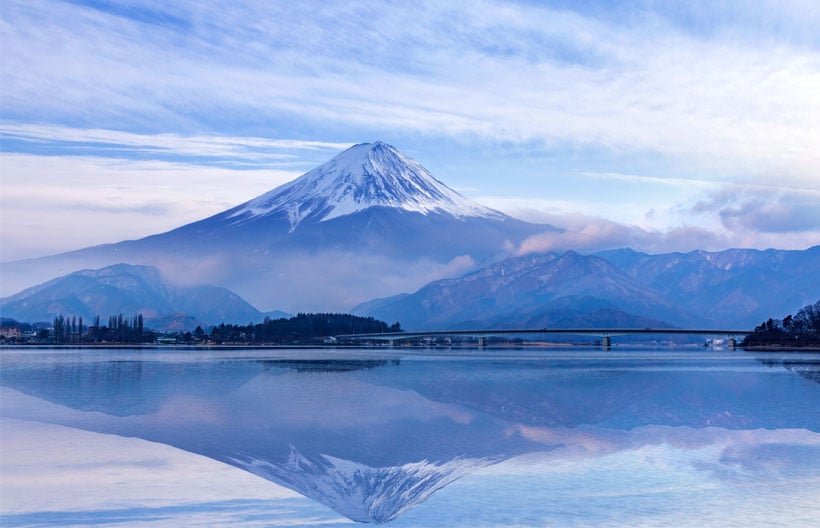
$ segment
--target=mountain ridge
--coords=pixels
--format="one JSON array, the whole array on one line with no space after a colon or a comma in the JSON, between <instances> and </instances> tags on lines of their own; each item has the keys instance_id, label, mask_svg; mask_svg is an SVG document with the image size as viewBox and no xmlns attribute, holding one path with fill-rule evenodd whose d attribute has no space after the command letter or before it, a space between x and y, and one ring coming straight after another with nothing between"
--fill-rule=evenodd
<instances>
[{"instance_id":1,"label":"mountain ridge","mask_svg":"<svg viewBox=\"0 0 820 528\"><path fill-rule=\"evenodd\" d=\"M177 287L167 282L156 268L121 263L99 269L77 271L51 280L0 300L0 313L5 317L26 321L48 320L58 315L79 316L89 322L96 316L105 317L122 313L128 315L141 313L150 327L162 331L169 324L172 330L193 330L194 326L227 322L261 321L264 315L230 290L212 285Z\"/></svg>"},{"instance_id":2,"label":"mountain ridge","mask_svg":"<svg viewBox=\"0 0 820 528\"><path fill-rule=\"evenodd\" d=\"M738 249L713 253L702 251L653 255L638 252L628 248L583 255L573 251L535 253L503 260L459 277L431 282L413 293L369 301L353 308L353 313L400 321L405 329L441 329L488 328L509 326L521 328L615 326L652 327L737 326L750 328L773 313L790 313L820 296L820 245L803 251Z\"/></svg>"}]
</instances>

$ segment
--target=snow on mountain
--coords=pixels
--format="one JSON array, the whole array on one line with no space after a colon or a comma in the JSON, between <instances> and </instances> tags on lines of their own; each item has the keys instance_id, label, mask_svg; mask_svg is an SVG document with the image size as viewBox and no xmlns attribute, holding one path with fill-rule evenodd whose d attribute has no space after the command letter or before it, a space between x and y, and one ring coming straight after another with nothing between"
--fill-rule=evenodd
<instances>
[{"instance_id":1,"label":"snow on mountain","mask_svg":"<svg viewBox=\"0 0 820 528\"><path fill-rule=\"evenodd\" d=\"M240 222L252 218L284 212L293 231L306 217L318 221L325 221L358 212L373 207L387 207L425 214L432 212L449 214L458 218L471 217L502 218L502 214L467 199L439 181L425 168L390 145L378 141L355 145L324 164L296 179L256 198L234 209L230 216Z\"/></svg>"},{"instance_id":2,"label":"snow on mountain","mask_svg":"<svg viewBox=\"0 0 820 528\"><path fill-rule=\"evenodd\" d=\"M499 461L491 458L458 458L439 463L435 463L424 460L393 467L371 467L361 463L324 455L307 458L291 445L291 452L286 462L281 464L254 458L232 458L230 463L257 475L295 490L357 522L385 523L420 504L440 489L469 473Z\"/></svg>"},{"instance_id":3,"label":"snow on mountain","mask_svg":"<svg viewBox=\"0 0 820 528\"><path fill-rule=\"evenodd\" d=\"M557 229L552 226L518 220L468 200L432 176L428 170L383 142L356 145L293 181L238 206L169 231L136 240L98 246L54 256L2 264L4 296L72 270L98 268L121 262L157 267L167 277L181 283L213 283L230 289L263 309L280 308L293 313L303 311L340 311L365 300L417 288L433 279L453 276L508 255L528 237Z\"/></svg>"}]
</instances>

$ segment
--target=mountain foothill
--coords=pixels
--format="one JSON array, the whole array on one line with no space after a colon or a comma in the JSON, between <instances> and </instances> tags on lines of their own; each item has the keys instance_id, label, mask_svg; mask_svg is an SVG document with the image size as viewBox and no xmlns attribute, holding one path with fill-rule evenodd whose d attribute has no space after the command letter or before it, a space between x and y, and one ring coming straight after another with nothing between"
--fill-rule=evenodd
<instances>
[{"instance_id":1,"label":"mountain foothill","mask_svg":"<svg viewBox=\"0 0 820 528\"><path fill-rule=\"evenodd\" d=\"M27 321L47 321L58 315L92 316L139 312L149 321L186 321L181 326L260 322L272 308L295 312L348 312L399 323L409 331L505 327L720 327L749 328L771 316L790 313L820 298L820 246L799 250L732 249L718 252L698 251L652 255L627 248L584 254L573 251L519 254L528 238L561 228L522 221L469 200L434 177L429 171L388 144L378 142L357 144L296 179L240 205L173 230L139 239L90 247L58 255L0 264L4 287L0 316Z\"/></svg>"}]
</instances>

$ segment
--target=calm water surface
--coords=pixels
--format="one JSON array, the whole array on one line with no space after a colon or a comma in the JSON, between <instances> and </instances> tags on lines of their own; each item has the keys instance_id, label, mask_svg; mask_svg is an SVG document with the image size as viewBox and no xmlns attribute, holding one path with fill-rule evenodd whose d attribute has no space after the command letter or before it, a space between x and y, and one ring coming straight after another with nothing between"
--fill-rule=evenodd
<instances>
[{"instance_id":1,"label":"calm water surface","mask_svg":"<svg viewBox=\"0 0 820 528\"><path fill-rule=\"evenodd\" d=\"M753 353L720 351L623 349L606 352L590 349L474 351L270 350L167 351L145 350L1 350L0 391L2 526L332 526L366 522L413 526L818 526L820 501L820 355L805 353Z\"/></svg>"}]
</instances>

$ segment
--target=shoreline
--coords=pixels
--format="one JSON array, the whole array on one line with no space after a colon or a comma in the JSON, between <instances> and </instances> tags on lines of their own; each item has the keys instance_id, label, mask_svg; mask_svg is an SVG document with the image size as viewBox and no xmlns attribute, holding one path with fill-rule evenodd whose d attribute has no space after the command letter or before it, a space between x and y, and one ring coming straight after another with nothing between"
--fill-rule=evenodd
<instances>
[{"instance_id":1,"label":"shoreline","mask_svg":"<svg viewBox=\"0 0 820 528\"><path fill-rule=\"evenodd\" d=\"M806 351L815 351L820 352L820 345L793 346L779 345L754 345L750 346L742 347L743 350L752 352L757 351L786 352L793 351L797 351L801 352Z\"/></svg>"},{"instance_id":2,"label":"shoreline","mask_svg":"<svg viewBox=\"0 0 820 528\"><path fill-rule=\"evenodd\" d=\"M447 349L520 349L530 348L541 349L592 348L601 348L601 344L582 343L562 343L533 342L518 344L499 344L480 346L476 344L465 345L433 346L412 345L408 346L370 346L359 344L224 344L199 345L177 344L77 344L73 345L9 343L0 344L0 350L28 349L33 350L100 350L109 349L132 350L180 350L189 351L246 350L309 349L362 349L385 350L422 349L442 350ZM820 345L798 346L770 345L758 345L744 347L738 346L737 351L754 352L820 352ZM679 345L666 345L661 348L680 349L704 349L701 345L683 344ZM609 348L642 348L648 345L640 344L620 343ZM660 345L649 345L655 349Z\"/></svg>"}]
</instances>

